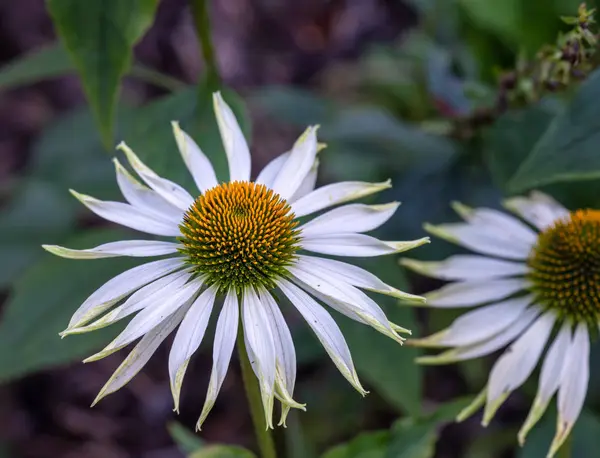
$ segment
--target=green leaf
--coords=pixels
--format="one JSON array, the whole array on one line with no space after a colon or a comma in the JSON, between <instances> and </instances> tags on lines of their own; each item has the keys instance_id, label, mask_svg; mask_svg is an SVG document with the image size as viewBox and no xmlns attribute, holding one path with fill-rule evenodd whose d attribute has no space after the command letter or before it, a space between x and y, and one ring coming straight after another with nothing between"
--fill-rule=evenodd
<instances>
[{"instance_id":1,"label":"green leaf","mask_svg":"<svg viewBox=\"0 0 600 458\"><path fill-rule=\"evenodd\" d=\"M113 144L113 125L121 78L130 67L133 46L152 23L158 0L90 0L83 2L76 0L48 0L47 5L58 33L80 74L84 88L91 105L105 145L108 149Z\"/></svg>"},{"instance_id":2,"label":"green leaf","mask_svg":"<svg viewBox=\"0 0 600 458\"><path fill-rule=\"evenodd\" d=\"M389 431L375 431L361 434L347 443L334 447L321 456L323 458L385 458L390 436Z\"/></svg>"},{"instance_id":3,"label":"green leaf","mask_svg":"<svg viewBox=\"0 0 600 458\"><path fill-rule=\"evenodd\" d=\"M511 191L517 192L552 183L569 181L590 180L600 178L600 154L598 154L598 145L600 141L600 105L596 103L600 95L600 70L596 70L581 86L563 112L556 116L543 135L536 144L528 157L520 167L509 184Z\"/></svg>"},{"instance_id":4,"label":"green leaf","mask_svg":"<svg viewBox=\"0 0 600 458\"><path fill-rule=\"evenodd\" d=\"M118 330L119 326L114 326L87 334L61 339L57 334L66 327L72 314L82 302L107 280L134 265L133 261L128 259L109 259L84 262L59 258L46 253L43 258L18 280L5 306L3 319L0 325L0 380L9 380L29 373L75 360L87 355L102 345L109 342ZM67 247L86 248L110 241L128 238L120 231L99 229L73 238L66 242Z\"/></svg>"},{"instance_id":5,"label":"green leaf","mask_svg":"<svg viewBox=\"0 0 600 458\"><path fill-rule=\"evenodd\" d=\"M180 423L172 420L167 426L168 431L174 441L182 453L186 454L194 452L205 446L205 442L198 435L186 428Z\"/></svg>"},{"instance_id":6,"label":"green leaf","mask_svg":"<svg viewBox=\"0 0 600 458\"><path fill-rule=\"evenodd\" d=\"M243 448L235 446L219 445L212 445L190 454L187 458L256 458L256 455L249 451Z\"/></svg>"},{"instance_id":7,"label":"green leaf","mask_svg":"<svg viewBox=\"0 0 600 458\"><path fill-rule=\"evenodd\" d=\"M73 70L73 66L64 48L59 45L49 45L27 54L21 58L10 62L0 68L0 88L5 90L11 88L34 83L38 81L66 74Z\"/></svg>"}]
</instances>

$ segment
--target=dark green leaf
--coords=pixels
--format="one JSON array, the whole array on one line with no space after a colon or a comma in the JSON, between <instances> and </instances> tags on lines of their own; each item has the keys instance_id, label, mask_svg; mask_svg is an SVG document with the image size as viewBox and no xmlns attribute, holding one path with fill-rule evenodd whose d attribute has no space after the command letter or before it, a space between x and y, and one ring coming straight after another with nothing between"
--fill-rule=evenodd
<instances>
[{"instance_id":1,"label":"dark green leaf","mask_svg":"<svg viewBox=\"0 0 600 458\"><path fill-rule=\"evenodd\" d=\"M389 431L375 431L361 434L347 443L334 447L321 456L323 458L385 458L390 435Z\"/></svg>"},{"instance_id":2,"label":"dark green leaf","mask_svg":"<svg viewBox=\"0 0 600 458\"><path fill-rule=\"evenodd\" d=\"M189 455L188 458L256 458L256 455L249 451L243 448L235 446L219 445L213 445L204 448Z\"/></svg>"},{"instance_id":3,"label":"dark green leaf","mask_svg":"<svg viewBox=\"0 0 600 458\"><path fill-rule=\"evenodd\" d=\"M70 55L81 77L85 91L92 107L105 145L110 148L113 142L113 125L121 78L130 67L133 46L144 33L153 21L157 0L90 0L83 2L76 0L48 0L47 4L58 33Z\"/></svg>"},{"instance_id":4,"label":"dark green leaf","mask_svg":"<svg viewBox=\"0 0 600 458\"><path fill-rule=\"evenodd\" d=\"M29 84L45 79L63 75L73 70L73 66L64 48L58 45L49 45L29 53L17 60L12 61L0 68L0 89L6 89Z\"/></svg>"},{"instance_id":5,"label":"dark green leaf","mask_svg":"<svg viewBox=\"0 0 600 458\"><path fill-rule=\"evenodd\" d=\"M519 168L509 185L512 192L518 192L551 183L569 181L600 179L600 154L598 154L598 145L600 141L600 104L596 103L600 95L600 70L596 70L582 85L564 111L556 117L536 144L528 157Z\"/></svg>"},{"instance_id":6,"label":"dark green leaf","mask_svg":"<svg viewBox=\"0 0 600 458\"><path fill-rule=\"evenodd\" d=\"M35 371L76 360L86 355L108 341L117 331L118 326L78 336L61 339L57 334L67 326L70 317L80 304L98 287L112 277L134 265L133 261L126 259L112 259L88 261L78 261L59 258L46 253L40 261L23 275L15 285L4 310L3 320L0 324L0 380L7 380ZM122 232L111 230L95 230L66 241L67 246L77 248L87 248L106 242L127 238Z\"/></svg>"},{"instance_id":7,"label":"dark green leaf","mask_svg":"<svg viewBox=\"0 0 600 458\"><path fill-rule=\"evenodd\" d=\"M177 445L181 452L185 454L191 453L197 451L205 445L204 441L197 434L186 428L179 422L173 421L168 424L167 428L173 440Z\"/></svg>"}]
</instances>

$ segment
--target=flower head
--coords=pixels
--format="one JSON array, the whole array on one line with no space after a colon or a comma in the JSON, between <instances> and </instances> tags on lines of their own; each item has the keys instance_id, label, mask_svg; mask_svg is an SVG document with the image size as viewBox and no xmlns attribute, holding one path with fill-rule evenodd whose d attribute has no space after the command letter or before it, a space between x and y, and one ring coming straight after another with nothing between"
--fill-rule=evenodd
<instances>
[{"instance_id":1,"label":"flower head","mask_svg":"<svg viewBox=\"0 0 600 458\"><path fill-rule=\"evenodd\" d=\"M443 364L465 360L489 354L505 346L510 345L491 370L487 386L475 400L458 418L463 419L485 404L483 424L487 425L506 398L530 376L548 345L541 369L538 391L530 412L518 435L519 441L523 445L528 433L542 416L554 394L558 391L558 415L557 430L548 455L553 457L570 433L583 405L588 386L590 337L597 335L600 322L600 212L593 210L581 210L570 212L550 197L539 192L532 192L530 196L510 198L503 204L529 224L505 213L490 209L471 209L457 203L454 208L467 222L427 226L431 233L472 250L481 255L457 255L441 262L424 262L408 259L401 261L405 266L423 274L453 282L427 295L428 305L434 307L470 307L487 304L458 318L449 328L413 343L424 347L451 348L438 355L419 358L423 364Z\"/></svg>"},{"instance_id":2,"label":"flower head","mask_svg":"<svg viewBox=\"0 0 600 458\"><path fill-rule=\"evenodd\" d=\"M143 184L115 159L117 182L127 203L102 201L71 191L83 204L102 218L150 234L173 239L169 241L147 240L117 241L81 251L48 244L46 250L60 256L76 259L93 259L120 256L148 257L169 255L126 271L101 286L75 312L63 336L96 330L135 314L123 332L99 352L84 361L96 361L119 350L141 338L98 395L94 403L125 385L144 365L164 339L177 328L169 358L169 371L174 404L178 411L181 386L189 361L200 345L213 312L218 312L213 351L213 366L206 399L197 427L201 426L212 407L225 377L241 321L245 346L261 390L267 427L271 427L274 398L282 403L281 425L290 408L305 408L293 399L296 374L296 357L292 338L279 306L279 300L286 297L304 317L344 377L362 394L366 393L359 382L347 344L338 326L322 303L351 318L372 327L401 343L404 339L397 333L408 330L388 321L380 307L362 289L418 302L423 299L400 291L359 267L306 253L366 257L402 252L428 242L427 238L406 242L381 241L364 233L380 226L393 215L399 204L376 205L350 204L337 207L301 224L298 219L388 188L390 183L343 182L315 188L318 159L317 127L309 127L290 150L272 161L250 182L250 153L241 130L230 108L217 92L214 97L215 112L228 161L230 182L219 183L212 165L196 143L173 122L173 131L180 153L200 192L196 199L179 185L157 175L123 143L118 145Z\"/></svg>"}]
</instances>

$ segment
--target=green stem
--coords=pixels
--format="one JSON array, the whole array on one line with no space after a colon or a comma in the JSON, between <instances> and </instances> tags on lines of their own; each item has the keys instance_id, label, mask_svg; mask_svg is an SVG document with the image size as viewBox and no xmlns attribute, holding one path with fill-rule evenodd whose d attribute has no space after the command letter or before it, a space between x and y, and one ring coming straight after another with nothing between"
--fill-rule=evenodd
<instances>
[{"instance_id":1,"label":"green stem","mask_svg":"<svg viewBox=\"0 0 600 458\"><path fill-rule=\"evenodd\" d=\"M206 67L206 78L209 90L217 90L220 83L220 78L213 45L211 35L210 21L208 7L208 0L190 0L194 20L196 29L200 42L202 54Z\"/></svg>"},{"instance_id":2,"label":"green stem","mask_svg":"<svg viewBox=\"0 0 600 458\"><path fill-rule=\"evenodd\" d=\"M572 432L567 438L561 447L558 451L556 455L556 458L571 458L572 454Z\"/></svg>"},{"instance_id":3,"label":"green stem","mask_svg":"<svg viewBox=\"0 0 600 458\"><path fill-rule=\"evenodd\" d=\"M171 92L175 92L186 87L186 84L168 75L163 74L155 70L138 64L134 64L129 72L130 76L140 79L148 83L150 83L167 90Z\"/></svg>"},{"instance_id":4,"label":"green stem","mask_svg":"<svg viewBox=\"0 0 600 458\"><path fill-rule=\"evenodd\" d=\"M271 431L266 428L266 423L258 381L252 369L248 356L245 345L241 323L240 324L237 341L237 345L243 380L253 422L261 458L276 458L276 454Z\"/></svg>"}]
</instances>

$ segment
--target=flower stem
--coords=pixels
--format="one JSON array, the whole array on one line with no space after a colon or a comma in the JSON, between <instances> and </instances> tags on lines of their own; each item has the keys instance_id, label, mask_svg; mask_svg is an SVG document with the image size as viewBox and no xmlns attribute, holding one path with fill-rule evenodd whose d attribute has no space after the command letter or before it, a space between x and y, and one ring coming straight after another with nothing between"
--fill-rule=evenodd
<instances>
[{"instance_id":1,"label":"flower stem","mask_svg":"<svg viewBox=\"0 0 600 458\"><path fill-rule=\"evenodd\" d=\"M245 390L249 405L261 458L276 458L276 454L271 431L266 428L265 416L262 404L261 396L257 379L252 369L247 353L243 335L242 327L240 324L237 341L237 345Z\"/></svg>"},{"instance_id":2,"label":"flower stem","mask_svg":"<svg viewBox=\"0 0 600 458\"><path fill-rule=\"evenodd\" d=\"M572 432L567 438L561 447L558 451L556 455L556 458L571 458L572 454Z\"/></svg>"},{"instance_id":3,"label":"flower stem","mask_svg":"<svg viewBox=\"0 0 600 458\"><path fill-rule=\"evenodd\" d=\"M206 82L210 90L217 90L220 83L220 78L211 36L211 31L208 7L208 0L190 0L192 12L196 29L200 42L202 54L206 67Z\"/></svg>"}]
</instances>

